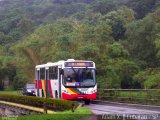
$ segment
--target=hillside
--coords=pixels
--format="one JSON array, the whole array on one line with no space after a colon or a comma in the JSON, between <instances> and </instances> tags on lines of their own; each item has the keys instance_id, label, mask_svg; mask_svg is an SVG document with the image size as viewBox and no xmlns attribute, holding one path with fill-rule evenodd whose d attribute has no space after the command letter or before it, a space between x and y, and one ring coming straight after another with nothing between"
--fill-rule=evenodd
<instances>
[{"instance_id":1,"label":"hillside","mask_svg":"<svg viewBox=\"0 0 160 120\"><path fill-rule=\"evenodd\" d=\"M160 17L159 0L99 0L24 0L2 0L0 3L0 75L0 88L3 89L4 78L8 78L10 82L10 86L16 89L23 86L27 82L33 82L34 78L34 68L36 64L45 63L49 61L54 61L71 58L92 60L96 62L98 74L97 80L100 88L159 88L160 66L159 57L160 59Z\"/></svg>"}]
</instances>

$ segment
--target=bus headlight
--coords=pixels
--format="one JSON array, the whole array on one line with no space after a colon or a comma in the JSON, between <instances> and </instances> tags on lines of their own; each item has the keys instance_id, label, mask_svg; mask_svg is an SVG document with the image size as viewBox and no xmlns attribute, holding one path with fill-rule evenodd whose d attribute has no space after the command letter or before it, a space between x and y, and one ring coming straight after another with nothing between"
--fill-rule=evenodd
<instances>
[{"instance_id":1,"label":"bus headlight","mask_svg":"<svg viewBox=\"0 0 160 120\"><path fill-rule=\"evenodd\" d=\"M97 90L92 90L91 93L95 93L96 91Z\"/></svg>"}]
</instances>

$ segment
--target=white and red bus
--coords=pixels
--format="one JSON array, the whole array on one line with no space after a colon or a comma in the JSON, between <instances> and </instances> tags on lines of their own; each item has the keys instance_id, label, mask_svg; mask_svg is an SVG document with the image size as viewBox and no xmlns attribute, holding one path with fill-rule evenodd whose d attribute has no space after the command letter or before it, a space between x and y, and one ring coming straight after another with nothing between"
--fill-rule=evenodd
<instances>
[{"instance_id":1,"label":"white and red bus","mask_svg":"<svg viewBox=\"0 0 160 120\"><path fill-rule=\"evenodd\" d=\"M53 98L60 98L68 100L84 100L86 104L90 104L90 100L96 100L97 88L95 69L95 63L92 61L78 60L70 59L66 60L68 61L60 61L53 63L49 63L35 66L35 80L36 96L42 97Z\"/></svg>"}]
</instances>

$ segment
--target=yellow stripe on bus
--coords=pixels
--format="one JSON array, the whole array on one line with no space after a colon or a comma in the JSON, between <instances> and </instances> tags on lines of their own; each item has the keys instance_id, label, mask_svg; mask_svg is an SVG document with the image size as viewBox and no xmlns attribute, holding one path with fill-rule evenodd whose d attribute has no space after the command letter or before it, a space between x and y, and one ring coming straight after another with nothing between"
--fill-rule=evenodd
<instances>
[{"instance_id":1,"label":"yellow stripe on bus","mask_svg":"<svg viewBox=\"0 0 160 120\"><path fill-rule=\"evenodd\" d=\"M43 93L45 98L46 97L46 93L45 84L45 80L42 80L42 86L43 92L42 95Z\"/></svg>"},{"instance_id":2,"label":"yellow stripe on bus","mask_svg":"<svg viewBox=\"0 0 160 120\"><path fill-rule=\"evenodd\" d=\"M72 91L68 88L67 87L67 91L71 94L76 94L76 93Z\"/></svg>"}]
</instances>

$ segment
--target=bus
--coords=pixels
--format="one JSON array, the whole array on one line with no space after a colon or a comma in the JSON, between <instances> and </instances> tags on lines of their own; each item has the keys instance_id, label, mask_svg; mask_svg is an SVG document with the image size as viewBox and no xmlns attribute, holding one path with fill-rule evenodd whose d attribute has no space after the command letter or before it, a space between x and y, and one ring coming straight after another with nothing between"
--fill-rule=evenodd
<instances>
[{"instance_id":1,"label":"bus","mask_svg":"<svg viewBox=\"0 0 160 120\"><path fill-rule=\"evenodd\" d=\"M50 62L46 64L37 65L35 68L35 88L36 96L48 98L56 98L70 100L84 100L85 102L85 104L89 104L91 100L95 100L97 95L97 91L96 74L96 69L95 64L93 61L79 60L69 59L65 61L63 60L54 63Z\"/></svg>"}]
</instances>

